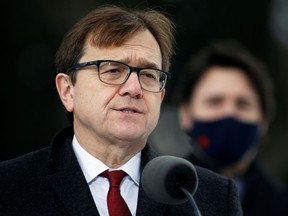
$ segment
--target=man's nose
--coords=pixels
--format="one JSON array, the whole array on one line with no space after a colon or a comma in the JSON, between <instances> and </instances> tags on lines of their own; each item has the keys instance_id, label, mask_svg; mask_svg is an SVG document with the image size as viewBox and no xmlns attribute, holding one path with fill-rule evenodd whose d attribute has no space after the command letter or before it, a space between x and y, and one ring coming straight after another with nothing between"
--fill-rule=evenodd
<instances>
[{"instance_id":1,"label":"man's nose","mask_svg":"<svg viewBox=\"0 0 288 216\"><path fill-rule=\"evenodd\" d=\"M222 114L225 116L237 116L237 112L238 112L236 104L232 103L227 103L223 105L222 110Z\"/></svg>"},{"instance_id":2,"label":"man's nose","mask_svg":"<svg viewBox=\"0 0 288 216\"><path fill-rule=\"evenodd\" d=\"M121 86L120 93L122 95L126 94L130 94L133 97L137 96L138 97L143 94L143 92L139 79L137 72L132 72L125 83Z\"/></svg>"}]
</instances>

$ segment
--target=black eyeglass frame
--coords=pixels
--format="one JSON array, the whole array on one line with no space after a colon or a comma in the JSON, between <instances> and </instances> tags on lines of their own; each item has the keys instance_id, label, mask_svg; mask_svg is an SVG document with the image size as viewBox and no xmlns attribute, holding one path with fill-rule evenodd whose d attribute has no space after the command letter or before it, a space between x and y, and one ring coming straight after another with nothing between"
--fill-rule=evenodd
<instances>
[{"instance_id":1,"label":"black eyeglass frame","mask_svg":"<svg viewBox=\"0 0 288 216\"><path fill-rule=\"evenodd\" d=\"M147 91L156 93L160 92L165 88L167 80L171 78L171 73L164 71L160 69L154 68L143 68L131 66L125 63L117 61L111 60L94 60L96 61L91 61L87 62L79 63L72 66L67 70L68 74L72 72L73 71L79 70L85 67L89 66L96 65L99 72L99 70L100 64L103 62L109 62L116 63L124 65L129 68L129 72L125 80L120 84L114 84L108 83L102 80L100 76L100 73L98 73L99 80L104 83L106 84L113 85L121 85L125 83L129 78L131 74L131 73L136 72L138 77L141 70L149 69L150 70L155 70L165 74L166 76L165 82L164 83L162 87L159 91L151 91L144 88L142 86L140 81L141 88Z\"/></svg>"}]
</instances>

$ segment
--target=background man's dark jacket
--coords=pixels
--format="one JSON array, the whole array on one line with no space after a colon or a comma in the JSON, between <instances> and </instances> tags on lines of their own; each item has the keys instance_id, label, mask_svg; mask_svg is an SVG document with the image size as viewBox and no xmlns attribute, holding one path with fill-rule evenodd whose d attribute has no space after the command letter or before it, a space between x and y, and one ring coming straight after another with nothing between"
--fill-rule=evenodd
<instances>
[{"instance_id":1,"label":"background man's dark jacket","mask_svg":"<svg viewBox=\"0 0 288 216\"><path fill-rule=\"evenodd\" d=\"M244 196L242 202L242 206L245 216L275 216L273 215L282 216L288 216L288 190L287 185L271 177L256 159L249 168L248 172L243 176L243 181L245 182L246 188Z\"/></svg>"}]
</instances>

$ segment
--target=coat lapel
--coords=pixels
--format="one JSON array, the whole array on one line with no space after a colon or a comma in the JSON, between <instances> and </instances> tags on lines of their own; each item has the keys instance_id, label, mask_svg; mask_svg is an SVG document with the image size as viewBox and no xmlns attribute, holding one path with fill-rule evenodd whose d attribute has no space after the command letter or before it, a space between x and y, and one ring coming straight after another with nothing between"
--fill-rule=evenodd
<instances>
[{"instance_id":1,"label":"coat lapel","mask_svg":"<svg viewBox=\"0 0 288 216\"><path fill-rule=\"evenodd\" d=\"M77 176L84 175L75 169L73 173L69 170L65 171L62 171L56 174L52 175L49 179L50 184L58 195L63 204L66 208L69 214L77 216L83 215L97 215L99 216L98 212L86 181Z\"/></svg>"},{"instance_id":2,"label":"coat lapel","mask_svg":"<svg viewBox=\"0 0 288 216\"><path fill-rule=\"evenodd\" d=\"M137 210L137 216L149 216L151 215L156 216L165 215L165 210L166 212L167 205L158 203L148 197L143 189L142 184L140 178L140 183L138 199ZM146 145L141 154L141 168L140 166L141 171L141 175L146 164L151 160L157 156L155 155L148 143Z\"/></svg>"},{"instance_id":3,"label":"coat lapel","mask_svg":"<svg viewBox=\"0 0 288 216\"><path fill-rule=\"evenodd\" d=\"M72 142L73 132L71 128L63 131L57 136L55 138L52 145L51 159L50 160L51 169L53 170L52 174L48 177L48 181L52 187L58 195L61 201L70 215L80 216L84 215L95 216L99 216L99 214L93 199L91 192L80 167L77 161L76 157L72 148Z\"/></svg>"},{"instance_id":4,"label":"coat lapel","mask_svg":"<svg viewBox=\"0 0 288 216\"><path fill-rule=\"evenodd\" d=\"M157 216L161 216L165 215L165 210L166 212L167 205L157 203L149 198L145 193L142 187L143 186L140 186L139 191L139 195L137 209L137 216L152 216L150 215Z\"/></svg>"}]
</instances>

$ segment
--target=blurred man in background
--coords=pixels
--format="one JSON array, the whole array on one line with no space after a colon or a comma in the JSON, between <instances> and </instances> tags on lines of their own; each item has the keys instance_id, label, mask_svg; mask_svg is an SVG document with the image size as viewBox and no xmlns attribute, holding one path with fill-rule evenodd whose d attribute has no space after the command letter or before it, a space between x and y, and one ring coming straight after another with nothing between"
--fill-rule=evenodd
<instances>
[{"instance_id":1,"label":"blurred man in background","mask_svg":"<svg viewBox=\"0 0 288 216\"><path fill-rule=\"evenodd\" d=\"M181 154L193 163L210 169L235 180L241 198L244 216L288 215L287 207L288 203L287 189L271 178L263 169L257 158L258 149L261 139L266 133L273 117L274 109L273 86L264 65L237 42L233 41L227 41L212 44L202 50L188 62L181 86L182 88L179 95L179 109L170 110L166 108L168 123L163 114L157 127L150 137L150 141L156 150L162 154ZM180 125L173 130L185 132L174 136L172 131L174 127L173 122ZM160 137L170 141L170 146L167 143L158 143ZM169 147L174 150L167 150ZM178 114L173 116L173 112Z\"/></svg>"}]
</instances>

